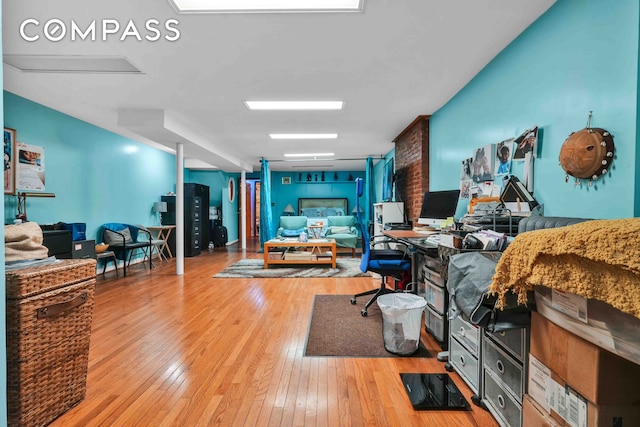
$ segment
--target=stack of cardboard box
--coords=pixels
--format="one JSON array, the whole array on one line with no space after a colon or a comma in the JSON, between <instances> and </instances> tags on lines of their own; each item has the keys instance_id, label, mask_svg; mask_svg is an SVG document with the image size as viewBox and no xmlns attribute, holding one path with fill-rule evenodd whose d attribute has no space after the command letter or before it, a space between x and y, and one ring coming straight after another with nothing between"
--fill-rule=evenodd
<instances>
[{"instance_id":1,"label":"stack of cardboard box","mask_svg":"<svg viewBox=\"0 0 640 427\"><path fill-rule=\"evenodd\" d=\"M543 317L538 313L532 312L528 381L528 392L523 402L523 426L565 426L594 427L609 426L613 427L640 426L640 366L601 348L573 334Z\"/></svg>"}]
</instances>

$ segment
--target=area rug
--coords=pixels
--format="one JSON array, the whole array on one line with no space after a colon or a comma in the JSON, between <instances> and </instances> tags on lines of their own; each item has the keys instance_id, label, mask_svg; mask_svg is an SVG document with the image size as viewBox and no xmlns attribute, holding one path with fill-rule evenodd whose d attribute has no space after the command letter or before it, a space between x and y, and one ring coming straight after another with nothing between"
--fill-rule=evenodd
<instances>
[{"instance_id":1,"label":"area rug","mask_svg":"<svg viewBox=\"0 0 640 427\"><path fill-rule=\"evenodd\" d=\"M370 276L370 274L361 272L359 267L361 259L351 258L344 259L337 259L335 269L326 264L322 265L313 264L292 266L288 265L272 265L267 269L263 269L264 263L262 259L243 259L221 271L213 276L215 278L272 278L321 277L363 277Z\"/></svg>"},{"instance_id":2,"label":"area rug","mask_svg":"<svg viewBox=\"0 0 640 427\"><path fill-rule=\"evenodd\" d=\"M369 298L368 296L359 298L355 306L350 303L351 295L315 295L305 348L304 356L373 357L401 357L386 350L384 346L382 314L376 302L370 306L366 317L361 316L361 312ZM408 357L432 357L421 341L418 350Z\"/></svg>"}]
</instances>

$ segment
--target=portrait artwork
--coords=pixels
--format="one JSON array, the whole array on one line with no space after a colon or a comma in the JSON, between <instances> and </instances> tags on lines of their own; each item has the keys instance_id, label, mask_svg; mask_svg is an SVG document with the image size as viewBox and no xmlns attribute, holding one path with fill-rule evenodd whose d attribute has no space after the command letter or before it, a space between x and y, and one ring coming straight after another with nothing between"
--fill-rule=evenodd
<instances>
[{"instance_id":1,"label":"portrait artwork","mask_svg":"<svg viewBox=\"0 0 640 427\"><path fill-rule=\"evenodd\" d=\"M4 194L15 195L15 180L16 176L15 169L15 160L16 138L17 133L16 130L8 128L4 128Z\"/></svg>"}]
</instances>

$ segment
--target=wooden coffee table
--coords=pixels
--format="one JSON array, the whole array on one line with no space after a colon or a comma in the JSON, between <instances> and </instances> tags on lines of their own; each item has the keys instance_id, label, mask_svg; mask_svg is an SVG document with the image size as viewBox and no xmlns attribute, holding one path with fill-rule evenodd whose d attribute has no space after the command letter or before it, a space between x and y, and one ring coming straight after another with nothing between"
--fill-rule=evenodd
<instances>
[{"instance_id":1,"label":"wooden coffee table","mask_svg":"<svg viewBox=\"0 0 640 427\"><path fill-rule=\"evenodd\" d=\"M332 268L336 268L336 242L332 239L310 239L306 242L301 242L296 239L273 239L264 243L264 268L268 269L270 264L331 264ZM325 248L329 248L331 252L331 257L322 257L314 259L269 259L270 248L309 248L313 250L320 247ZM313 255L311 251L309 255Z\"/></svg>"}]
</instances>

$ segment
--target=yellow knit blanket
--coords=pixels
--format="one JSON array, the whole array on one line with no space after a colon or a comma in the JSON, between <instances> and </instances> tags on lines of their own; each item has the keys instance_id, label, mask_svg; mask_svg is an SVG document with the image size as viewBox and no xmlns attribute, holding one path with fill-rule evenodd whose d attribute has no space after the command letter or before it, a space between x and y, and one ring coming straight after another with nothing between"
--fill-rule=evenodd
<instances>
[{"instance_id":1,"label":"yellow knit blanket","mask_svg":"<svg viewBox=\"0 0 640 427\"><path fill-rule=\"evenodd\" d=\"M498 295L497 308L504 307L506 294L510 291L517 294L519 303L526 303L527 299L526 293L536 285L541 285L605 302L626 313L640 318L640 218L613 220L592 220L565 227L539 230L519 234L504 252L498 263L488 293Z\"/></svg>"}]
</instances>

